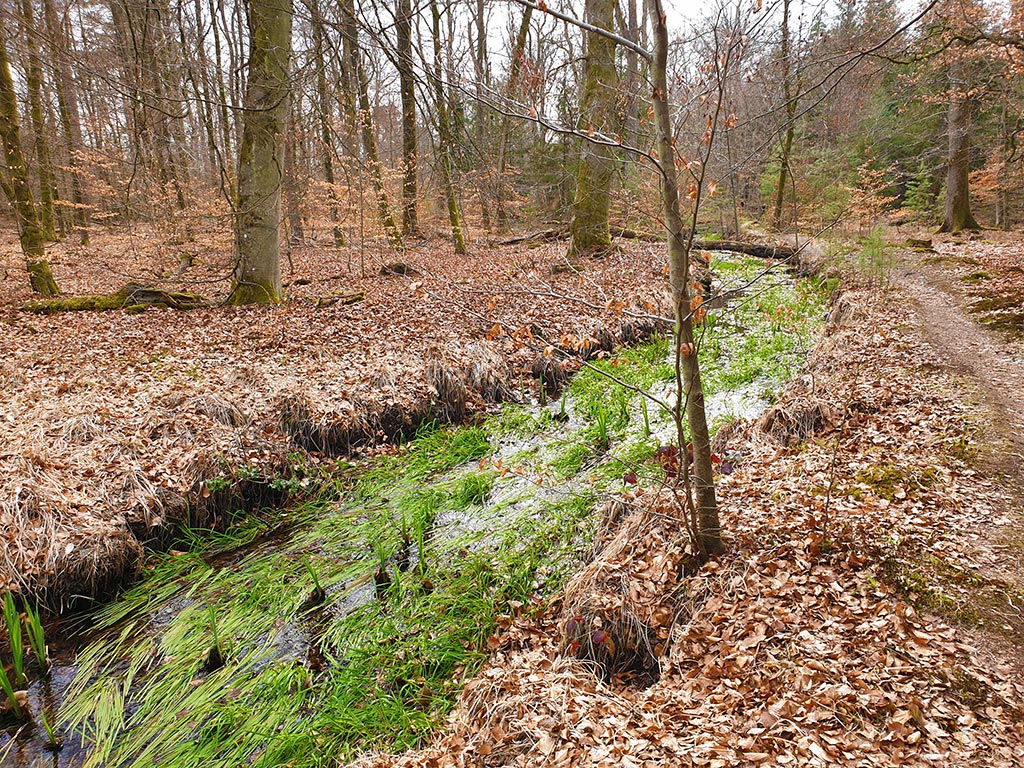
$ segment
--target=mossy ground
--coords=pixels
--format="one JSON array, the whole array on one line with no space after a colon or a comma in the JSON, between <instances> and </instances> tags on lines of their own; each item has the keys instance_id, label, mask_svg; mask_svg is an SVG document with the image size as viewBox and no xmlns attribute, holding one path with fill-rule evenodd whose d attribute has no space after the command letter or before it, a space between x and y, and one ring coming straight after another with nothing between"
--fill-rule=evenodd
<instances>
[{"instance_id":1,"label":"mossy ground","mask_svg":"<svg viewBox=\"0 0 1024 768\"><path fill-rule=\"evenodd\" d=\"M509 407L471 427L422 429L415 440L369 465L340 473L320 495L297 508L253 518L225 533L194 539L188 550L154 557L142 581L95 615L98 638L79 655L80 668L61 713L61 727L79 729L93 749L88 765L237 766L326 766L366 748L398 749L422 743L450 711L465 680L480 667L500 617L540 606L582 562L597 523L592 511L602 496L619 494L629 482L657 483L665 469L654 458L666 416L634 391L655 389L674 379L667 340L657 339L599 362L577 375L560 399L544 408ZM738 302L708 319L700 344L710 393L753 381L781 381L795 370L823 316L826 286L773 279L755 284ZM717 263L727 281L749 281L765 265L746 260Z\"/></svg>"}]
</instances>

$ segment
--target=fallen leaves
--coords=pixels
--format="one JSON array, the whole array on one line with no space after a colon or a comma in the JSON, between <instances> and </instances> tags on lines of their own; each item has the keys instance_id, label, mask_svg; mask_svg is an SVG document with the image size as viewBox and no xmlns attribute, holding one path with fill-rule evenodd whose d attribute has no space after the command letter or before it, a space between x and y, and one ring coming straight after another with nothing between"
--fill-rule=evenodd
<instances>
[{"instance_id":1,"label":"fallen leaves","mask_svg":"<svg viewBox=\"0 0 1024 768\"><path fill-rule=\"evenodd\" d=\"M991 531L1001 517L999 494L966 465L958 452L968 415L955 381L940 369L931 349L915 335L906 304L867 293L846 298L856 304L856 322L834 323L809 369L811 391L833 411L852 415L824 423L816 438L784 448L752 431L734 448L743 460L717 485L724 528L731 536L729 552L686 579L660 569L674 541L648 528L616 557L595 563L608 574L606 584L621 584L621 597L658 608L645 617L669 635L658 681L645 690L630 689L621 679L605 686L572 656L578 649L562 642L567 620L558 617L561 601L531 625L521 626L466 690L444 733L428 749L399 756L367 756L356 765L675 766L1015 766L1024 764L1024 680L979 656L966 629L919 611L892 581L891 568L914 550L975 575L971 531ZM474 763L460 747L485 741L499 760ZM859 333L865 323L891 329L883 338ZM611 611L618 609L613 592L599 591ZM664 497L646 493L641 503L657 506ZM499 723L506 739L494 740L491 730Z\"/></svg>"},{"instance_id":2,"label":"fallen leaves","mask_svg":"<svg viewBox=\"0 0 1024 768\"><path fill-rule=\"evenodd\" d=\"M619 324L665 304L666 289L658 272L664 258L656 246L634 243L588 267L585 287L568 275L551 275L545 266L561 257L559 243L524 252L514 248L477 252L469 259L452 255L450 246L428 243L403 255L415 266L415 281L394 273L379 275L387 250L364 270L358 249L300 247L292 252L287 302L281 307L214 307L187 313L151 309L138 315L83 312L41 317L16 311L29 296L19 267L0 283L0 472L0 524L7 533L0 579L31 589L56 586L52 578L82 551L64 552L77 537L150 536L165 525L190 515L200 526L217 522L194 518L197 509L216 507L225 494L216 492L242 466L246 477L271 477L286 470L302 429L285 429L286 403L301 404L305 419L321 438L333 424L358 421L363 414L385 408L397 415L438 395L424 370L431 358L474 379L481 389L500 389L494 380L534 381L529 362L549 345L552 362L565 357L552 340L570 337L592 352L595 326ZM197 230L194 259L180 273L176 250L141 231L132 238L96 231L89 252L61 245L49 253L58 281L72 294L112 291L129 277L141 283L161 285L164 273L182 284L202 284L203 294L224 297L231 268L231 238ZM322 297L361 296L358 303L323 302ZM18 258L13 240L5 245L8 258ZM485 407L478 395L469 407Z\"/></svg>"}]
</instances>

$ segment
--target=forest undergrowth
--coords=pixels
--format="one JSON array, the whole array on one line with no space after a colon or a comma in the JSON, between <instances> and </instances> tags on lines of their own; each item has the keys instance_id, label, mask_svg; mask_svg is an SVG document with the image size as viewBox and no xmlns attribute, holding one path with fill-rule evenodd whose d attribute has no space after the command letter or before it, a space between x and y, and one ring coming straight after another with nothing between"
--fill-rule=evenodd
<instances>
[{"instance_id":1,"label":"forest undergrowth","mask_svg":"<svg viewBox=\"0 0 1024 768\"><path fill-rule=\"evenodd\" d=\"M726 554L681 580L677 507L669 495L649 494L623 521L628 541L611 541L587 568L585 585L610 621L624 610L647 617L656 636L665 639L657 681L639 689L626 677L607 678L568 652L580 587L573 584L540 616L511 615L501 622L493 656L465 690L443 736L423 752L362 758L359 766L762 765L1018 766L1024 761L1019 592L990 574L986 560L1006 559L995 544L1012 536L1015 503L998 468L978 463L985 412L963 397L964 383L924 335L912 304L895 284L884 288L871 276L841 293L832 307L825 336L805 370L760 420L734 428L727 445L743 460L718 485L728 543ZM1021 252L1005 246L997 256L1020 266ZM962 242L940 249L963 256Z\"/></svg>"},{"instance_id":2,"label":"forest undergrowth","mask_svg":"<svg viewBox=\"0 0 1024 768\"><path fill-rule=\"evenodd\" d=\"M593 358L619 343L641 340L665 323L667 293L660 250L655 244L638 244L562 273L551 269L565 260L557 246L481 250L464 259L428 243L405 252L406 275L386 268L394 253L309 247L287 277L289 301L277 308L224 308L36 314L19 310L31 295L12 274L0 284L0 378L0 441L0 521L9 532L0 569L3 584L59 604L70 595L99 596L112 592L137 570L143 547L166 546L179 527L224 528L233 509L280 501L294 475L295 455L309 450L324 460L412 435L421 421L456 421L496 401L522 399L543 385L560 387L580 356ZM222 251L191 259L183 271L176 252L97 233L90 248L54 249L54 270L70 293L112 293L127 276L158 286L185 286L218 300L227 288Z\"/></svg>"},{"instance_id":3,"label":"forest undergrowth","mask_svg":"<svg viewBox=\"0 0 1024 768\"><path fill-rule=\"evenodd\" d=\"M80 538L55 540L58 553L90 539L89 521L105 513L139 545L126 508L104 500L169 498L110 483L128 462L145 476L147 453L170 445L182 467L213 444L221 451L213 470L171 490L229 508L240 480L275 495L319 489L324 501L174 546L103 619L121 638L88 649L65 716L99 746L96 763L208 764L242 758L273 763L301 753L311 766L355 760L357 765L1019 765L1023 759L1018 595L988 569L977 539L998 539L1013 522L1004 486L978 462L984 419L937 348L927 342L898 283L847 270L828 312L825 334L807 364L759 418L747 422L737 400L721 400L715 445L727 552L695 572L671 475L681 455L664 450L656 415L590 369L576 375L565 396L532 409L509 407L453 432L442 423L485 408L487 385L537 394L580 366L543 349L561 345L629 384L655 390L671 373L663 340L610 354L602 327L620 343L665 309L658 250L634 244L627 251L556 274L557 246L476 258L472 282L448 286L443 255L410 253L419 275L344 278L365 297L355 304L323 303L324 285L299 283L297 301L278 309L189 313L36 316L7 311L14 402L65 438L7 421L11 445L34 448L3 459L27 462L4 513L49 510ZM739 299L763 320L767 332L750 337L742 313L723 313L707 343L709 399L738 387L756 398L800 365L794 324L821 319L816 288L780 305L764 283ZM407 422L410 449L361 450L355 466L320 452L303 455L280 413L297 413L289 386L303 391L307 433L324 441L339 402L424 403L421 423ZM427 349L462 356L457 378L484 384L447 413ZM94 459L100 451L111 459L71 503L44 490ZM491 506L517 525L483 549ZM1001 246L985 269L1014 271L1021 254ZM501 490L527 481L539 490L539 509ZM286 329L269 345L251 325L265 316ZM368 333L386 352L371 358L344 329ZM194 713L186 741L170 728L178 711ZM913 258L962 259L959 243ZM203 411L197 398L216 384L220 409ZM623 282L620 258L647 264ZM33 552L9 539L7 560ZM154 343L157 333L185 347L175 352ZM79 408L62 415L67 394L80 394ZM388 328L374 318L383 307L391 312ZM387 726L368 740L368 723Z\"/></svg>"},{"instance_id":4,"label":"forest undergrowth","mask_svg":"<svg viewBox=\"0 0 1024 768\"><path fill-rule=\"evenodd\" d=\"M402 748L423 745L448 713L462 688L493 649L500 617L546 610L547 602L586 561L595 538L615 531L617 510L678 473L678 452L662 439L668 417L653 405L643 409L634 387L649 390L674 378L665 337L607 355L578 373L558 398L543 405L507 406L470 426L423 425L408 446L379 452L336 476L322 501L236 527L221 536L197 538L189 549L153 558L140 583L99 613L61 712L60 727L88 757L86 765L325 765L372 747ZM720 315L765 345L762 355L727 354L728 339L742 334L727 324L708 324L706 361L711 397L751 383L771 391L798 369L820 324L829 289L820 280L806 279L794 289L777 270ZM729 287L764 272L765 262L749 259L719 264ZM777 323L781 311L788 317L788 332Z\"/></svg>"}]
</instances>

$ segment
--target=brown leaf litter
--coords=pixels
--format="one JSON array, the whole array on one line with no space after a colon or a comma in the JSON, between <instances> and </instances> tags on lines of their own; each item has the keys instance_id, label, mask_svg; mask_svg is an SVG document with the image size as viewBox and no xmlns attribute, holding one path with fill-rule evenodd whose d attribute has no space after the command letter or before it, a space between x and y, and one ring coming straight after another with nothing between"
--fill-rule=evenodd
<instances>
[{"instance_id":1,"label":"brown leaf litter","mask_svg":"<svg viewBox=\"0 0 1024 768\"><path fill-rule=\"evenodd\" d=\"M985 632L955 618L956 584L894 579L893 569L911 567L923 556L976 575L974 537L998 535L1008 499L967 461L962 445L976 414L960 395L959 383L915 328L911 309L897 290L846 292L834 306L826 334L805 370L761 421L733 431L728 448L742 459L734 473L719 478L718 489L728 552L685 579L678 575L686 545L672 489L638 494L621 502L619 536L610 531L592 563L550 607L507 617L491 644L496 653L465 690L445 729L428 748L400 755L366 755L355 766L753 766L1024 766L1024 677L1005 659L998 663L984 653ZM659 662L657 679L638 680L636 670L615 665L616 647L582 642L616 623L640 630Z\"/></svg>"},{"instance_id":2,"label":"brown leaf litter","mask_svg":"<svg viewBox=\"0 0 1024 768\"><path fill-rule=\"evenodd\" d=\"M636 243L567 274L551 274L550 265L562 258L560 247L484 249L456 258L448 245L427 241L404 252L407 275L379 268L395 256L381 247L335 249L312 246L292 249L286 271L288 301L280 307L211 307L182 312L165 309L35 315L17 310L30 296L14 240L0 247L0 381L0 530L4 531L0 584L60 601L72 595L98 596L116 588L137 566L142 546L164 543L176 524L217 528L234 508L280 502L265 481L288 471L296 450L335 456L409 435L423 419L457 420L493 401L522 398L537 377L557 387L576 355L593 356L622 339L633 341L652 332L667 307L662 253L656 245ZM196 233L187 256L146 231L126 236L97 231L89 248L61 244L48 253L60 286L69 294L109 293L127 282L194 291L217 301L227 294L231 243L213 233ZM320 300L339 293L364 297L352 304Z\"/></svg>"}]
</instances>

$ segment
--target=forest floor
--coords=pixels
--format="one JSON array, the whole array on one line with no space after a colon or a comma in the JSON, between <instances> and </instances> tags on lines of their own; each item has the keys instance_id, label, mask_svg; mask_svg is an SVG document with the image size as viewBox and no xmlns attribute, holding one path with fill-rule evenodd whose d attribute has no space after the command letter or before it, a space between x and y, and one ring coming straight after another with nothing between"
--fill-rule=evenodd
<instances>
[{"instance_id":1,"label":"forest floor","mask_svg":"<svg viewBox=\"0 0 1024 768\"><path fill-rule=\"evenodd\" d=\"M360 765L485 766L847 765L1024 766L1024 549L1020 479L1024 419L1016 395L1024 382L1024 245L1010 238L943 241L931 252L900 250L885 276L848 269L815 354L764 418L729 427L728 450L739 462L717 482L728 551L688 577L678 577L688 550L670 488L629 491L621 523L600 540L605 547L556 599L506 617L489 646L494 651L431 746L401 755L366 755ZM424 418L449 418L546 374L547 346L589 354L647 331L666 312L663 254L659 246L631 243L620 253L566 272L561 245L499 249L458 260L428 243L404 256L417 275L379 274L388 257L334 249L297 250L284 307L37 315L18 309L29 297L12 243L4 244L0 298L0 514L4 535L3 580L21 589L57 588L56 578L78 580L73 589L103 591L82 569L104 567L105 541L129 541L117 581L166 522L216 523L218 495L247 477L263 481L287 470L298 448L322 448L323 458ZM90 249L68 248L53 253L54 272L67 292L109 292L130 280L224 296L227 243L203 243L186 253L98 235ZM571 651L581 600L597 631L638 621L650 627L661 674L646 688L627 675L606 677Z\"/></svg>"},{"instance_id":2,"label":"forest floor","mask_svg":"<svg viewBox=\"0 0 1024 768\"><path fill-rule=\"evenodd\" d=\"M200 528L222 527L230 510L269 502L299 464L325 462L359 448L410 435L422 420L450 421L495 401L536 391L538 377L552 384L573 369L572 355L592 356L650 334L668 312L664 259L657 244L633 243L606 259L570 266L560 245L483 249L461 258L436 242L415 243L401 258L415 271L397 275L384 268L396 256L383 249L302 247L290 253L284 275L289 300L281 307L203 308L187 312L152 308L137 315L123 310L36 314L20 309L31 297L13 236L0 245L0 527L4 531L0 584L43 595L56 604L70 595L99 596L116 588L139 567L143 545L159 544L178 523ZM171 245L157 233L115 234L99 231L89 247L61 244L49 252L56 279L68 295L111 293L129 282L158 288L194 291L220 301L229 287L231 241L199 232L185 245Z\"/></svg>"},{"instance_id":3,"label":"forest floor","mask_svg":"<svg viewBox=\"0 0 1024 768\"><path fill-rule=\"evenodd\" d=\"M658 681L644 689L624 677L602 678L566 652L567 624L577 623L579 579L547 610L535 616L510 616L494 641L495 655L466 690L443 735L423 752L365 757L366 766L749 765L1024 766L1024 507L1020 493L1022 416L1019 394L1024 377L1023 325L1011 315L1021 309L1024 250L1018 240L947 239L933 253L899 250L882 286L854 278L834 305L825 335L803 375L784 394L774 415L737 429L728 444L743 460L718 486L728 552L679 583L680 543L668 530L673 507L657 494L639 505L663 514L661 526L639 510L622 524L630 539L611 542L582 576L610 627L624 612L646 619L667 648ZM819 418L824 421L810 440L786 439L786 429Z\"/></svg>"}]
</instances>

